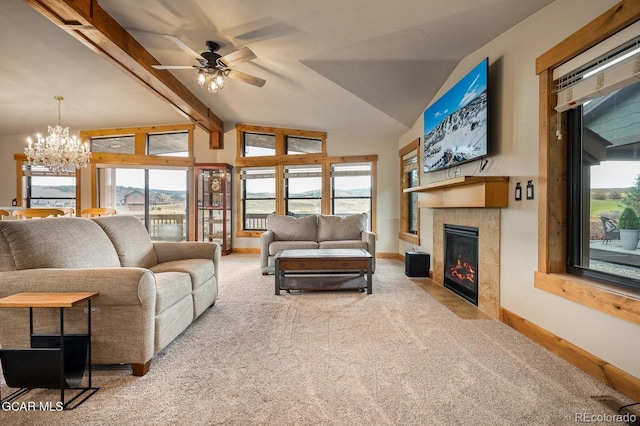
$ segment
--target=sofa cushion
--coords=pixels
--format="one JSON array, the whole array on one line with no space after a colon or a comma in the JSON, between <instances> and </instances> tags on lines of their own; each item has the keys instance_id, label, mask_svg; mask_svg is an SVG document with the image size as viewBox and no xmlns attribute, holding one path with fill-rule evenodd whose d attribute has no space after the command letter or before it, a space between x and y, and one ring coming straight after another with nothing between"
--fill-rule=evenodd
<instances>
[{"instance_id":1,"label":"sofa cushion","mask_svg":"<svg viewBox=\"0 0 640 426\"><path fill-rule=\"evenodd\" d=\"M181 272L164 272L154 274L156 279L156 300L155 313L158 314L177 303L182 299L188 296L191 300L191 281L189 274Z\"/></svg>"},{"instance_id":2,"label":"sofa cushion","mask_svg":"<svg viewBox=\"0 0 640 426\"><path fill-rule=\"evenodd\" d=\"M346 248L361 249L368 250L368 246L367 243L361 240L339 240L337 241L323 241L319 243L319 249L342 249Z\"/></svg>"},{"instance_id":3,"label":"sofa cushion","mask_svg":"<svg viewBox=\"0 0 640 426\"><path fill-rule=\"evenodd\" d=\"M317 226L316 215L307 216L298 218L290 216L271 214L267 216L267 229L273 231L274 235L274 241L317 241Z\"/></svg>"},{"instance_id":4,"label":"sofa cushion","mask_svg":"<svg viewBox=\"0 0 640 426\"><path fill-rule=\"evenodd\" d=\"M367 215L364 213L346 216L326 215L318 215L318 241L354 240L361 239L361 233L366 229L367 221Z\"/></svg>"},{"instance_id":5,"label":"sofa cushion","mask_svg":"<svg viewBox=\"0 0 640 426\"><path fill-rule=\"evenodd\" d=\"M318 243L314 241L273 241L269 246L269 255L272 256L276 255L279 251L290 249L318 249Z\"/></svg>"},{"instance_id":6,"label":"sofa cushion","mask_svg":"<svg viewBox=\"0 0 640 426\"><path fill-rule=\"evenodd\" d=\"M152 243L148 233L141 220L134 216L126 215L116 215L114 216L108 216L92 218L102 228L113 244L120 260L121 266L126 267L136 267L149 268L159 263Z\"/></svg>"},{"instance_id":7,"label":"sofa cushion","mask_svg":"<svg viewBox=\"0 0 640 426\"><path fill-rule=\"evenodd\" d=\"M201 285L205 283L212 278L215 274L213 261L208 259L186 259L184 260L180 260L161 263L150 268L151 271L155 273L174 272L179 272L188 273L190 277L192 285L192 289L196 289Z\"/></svg>"},{"instance_id":8,"label":"sofa cushion","mask_svg":"<svg viewBox=\"0 0 640 426\"><path fill-rule=\"evenodd\" d=\"M12 262L10 262L8 253L3 253L2 258L1 270L17 270L41 268L91 268L120 267L120 261L112 243L99 226L88 219L78 218L61 217L53 218L0 221L0 238L4 240L0 247L8 248L11 252Z\"/></svg>"}]
</instances>

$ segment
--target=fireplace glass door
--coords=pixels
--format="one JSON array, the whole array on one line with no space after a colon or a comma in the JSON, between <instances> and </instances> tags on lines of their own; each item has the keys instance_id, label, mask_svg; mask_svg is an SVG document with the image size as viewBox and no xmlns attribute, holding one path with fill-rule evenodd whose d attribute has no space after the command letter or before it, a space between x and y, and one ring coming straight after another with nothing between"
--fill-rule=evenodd
<instances>
[{"instance_id":1,"label":"fireplace glass door","mask_svg":"<svg viewBox=\"0 0 640 426\"><path fill-rule=\"evenodd\" d=\"M448 225L445 226L444 286L477 306L478 304L478 228Z\"/></svg>"}]
</instances>

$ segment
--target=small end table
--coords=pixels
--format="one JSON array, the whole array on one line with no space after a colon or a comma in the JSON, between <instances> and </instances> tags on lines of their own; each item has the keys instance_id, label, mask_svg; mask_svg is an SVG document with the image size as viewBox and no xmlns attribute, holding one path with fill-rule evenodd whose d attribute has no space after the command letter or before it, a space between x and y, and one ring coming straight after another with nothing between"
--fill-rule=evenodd
<instances>
[{"instance_id":1,"label":"small end table","mask_svg":"<svg viewBox=\"0 0 640 426\"><path fill-rule=\"evenodd\" d=\"M20 293L0 298L0 308L29 308L30 334L30 349L0 349L0 358L7 386L20 389L12 393L3 400L0 394L0 403L14 400L25 393L34 388L60 389L60 401L63 409L68 409L70 404L83 395L88 394L73 407L74 409L100 389L92 387L91 332L91 299L99 294L95 292L58 292L54 293L37 292L33 293ZM33 308L59 308L60 334L34 334L33 315ZM88 305L87 316L87 334L64 334L64 310L85 301ZM65 404L65 388L80 389L80 393ZM86 366L88 366L88 387L79 387Z\"/></svg>"}]
</instances>

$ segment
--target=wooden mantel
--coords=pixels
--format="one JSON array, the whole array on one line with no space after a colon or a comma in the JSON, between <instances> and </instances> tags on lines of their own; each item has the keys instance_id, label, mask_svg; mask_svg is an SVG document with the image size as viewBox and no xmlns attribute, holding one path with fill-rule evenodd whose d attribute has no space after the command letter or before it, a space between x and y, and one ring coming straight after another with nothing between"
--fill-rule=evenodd
<instances>
[{"instance_id":1,"label":"wooden mantel","mask_svg":"<svg viewBox=\"0 0 640 426\"><path fill-rule=\"evenodd\" d=\"M404 189L404 192L418 192L423 194L418 200L418 207L423 208L465 208L469 207L490 208L502 208L508 206L508 177L500 176L462 176L416 187Z\"/></svg>"}]
</instances>

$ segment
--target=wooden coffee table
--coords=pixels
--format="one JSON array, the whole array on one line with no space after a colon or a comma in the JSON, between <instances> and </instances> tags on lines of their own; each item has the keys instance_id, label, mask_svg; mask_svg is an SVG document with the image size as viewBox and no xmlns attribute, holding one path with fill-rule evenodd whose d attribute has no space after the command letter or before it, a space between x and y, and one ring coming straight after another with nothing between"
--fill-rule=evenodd
<instances>
[{"instance_id":1,"label":"wooden coffee table","mask_svg":"<svg viewBox=\"0 0 640 426\"><path fill-rule=\"evenodd\" d=\"M281 290L343 290L366 289L368 294L372 294L372 274L373 256L364 249L305 249L300 250L284 250L276 255L275 262L275 294L279 295Z\"/></svg>"}]
</instances>

